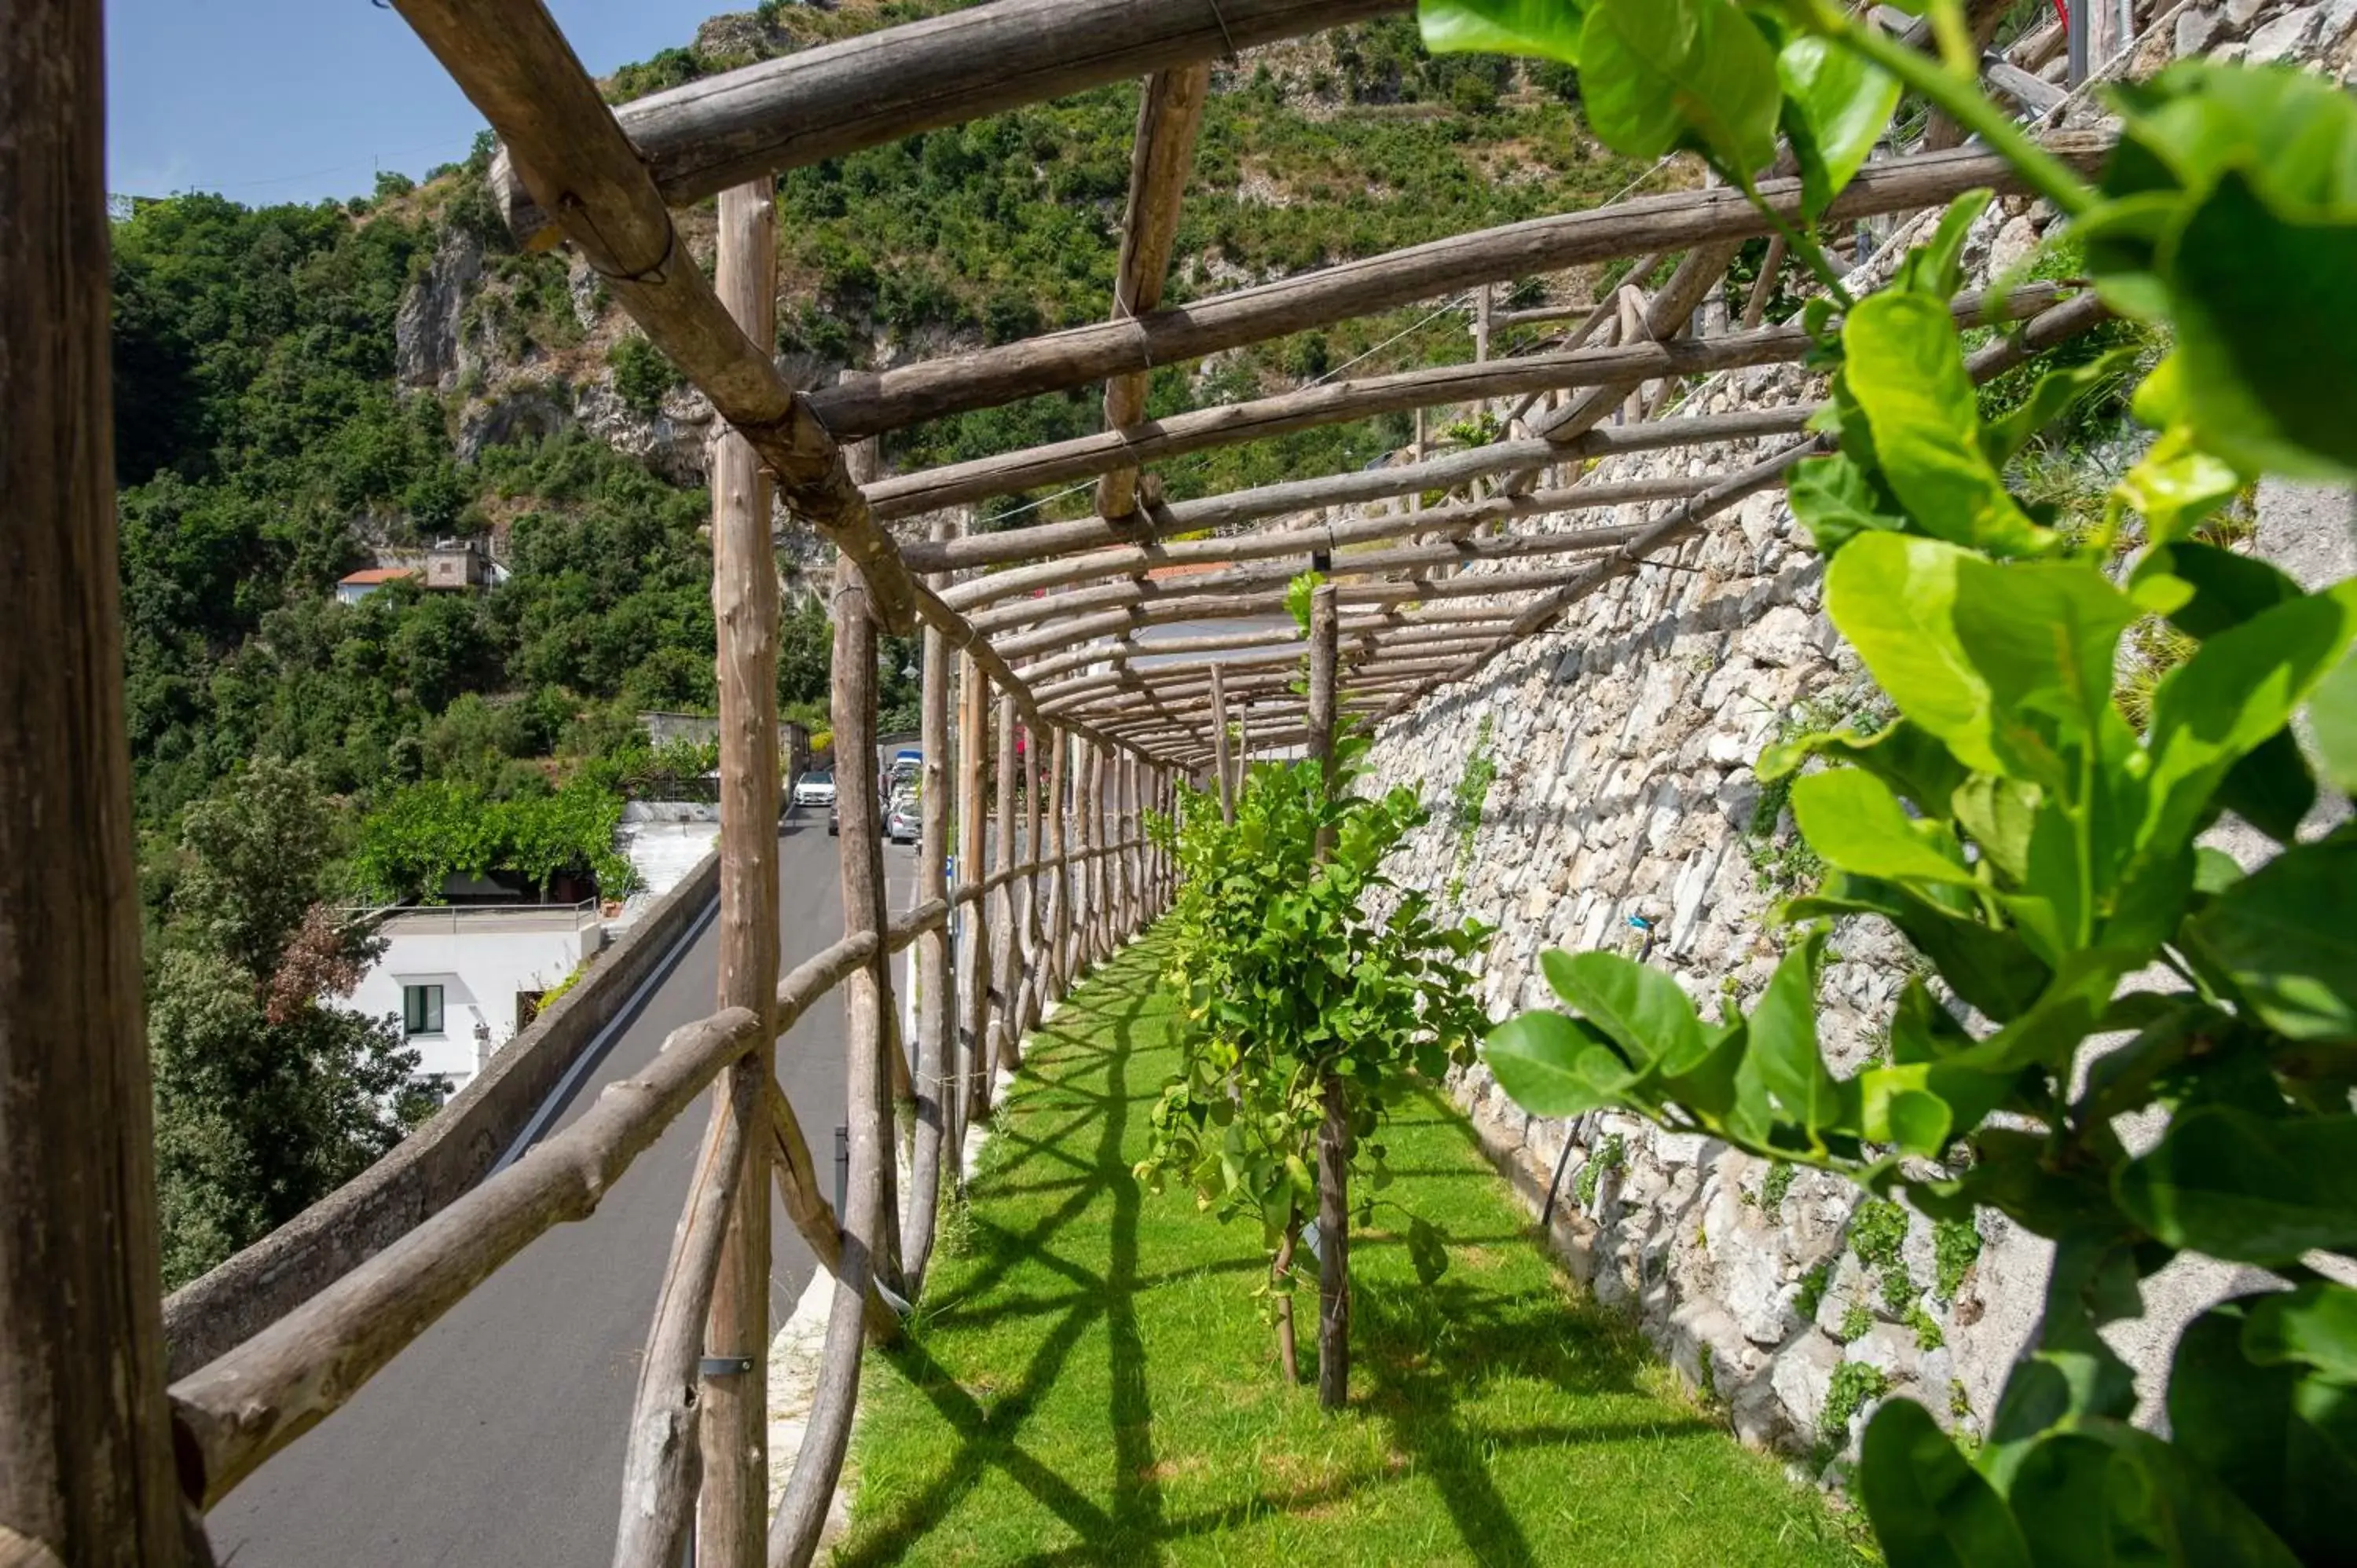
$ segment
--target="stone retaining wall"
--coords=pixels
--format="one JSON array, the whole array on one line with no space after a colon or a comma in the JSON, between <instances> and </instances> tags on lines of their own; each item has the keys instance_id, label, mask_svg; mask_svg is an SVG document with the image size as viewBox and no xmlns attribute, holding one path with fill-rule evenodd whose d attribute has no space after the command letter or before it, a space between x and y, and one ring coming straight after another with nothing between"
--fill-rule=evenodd
<instances>
[{"instance_id":1,"label":"stone retaining wall","mask_svg":"<svg viewBox=\"0 0 2357 1568\"><path fill-rule=\"evenodd\" d=\"M1751 498L1674 553L1578 605L1562 624L1383 727L1372 756L1375 787L1418 786L1434 819L1399 860L1403 879L1499 928L1483 975L1491 1015L1554 1004L1535 961L1549 947L1639 951L1679 980L1709 1016L1725 999L1749 1005L1780 957L1770 908L1808 880L1806 855L1750 766L1778 733L1825 726L1879 700L1821 611L1822 564L1777 492ZM1720 1400L1747 1442L1826 1456L1849 1445L1879 1392L1912 1394L1952 1427L1978 1428L2038 1317L2050 1250L1993 1213L1945 1231L1900 1208L1870 1205L1848 1184L1608 1112L1572 1125L1525 1115L1477 1065L1451 1085L1497 1162L1537 1209L1562 1159L1553 1236L1573 1272L1603 1301L1626 1307L1692 1384ZM2306 7L2233 1L2220 7L2178 6L2148 46L2279 58L2284 51L2347 72L2357 51L2357 0ZM1880 1041L1880 1023L1916 960L1887 926L1854 920L1837 929L1822 993L1822 1031L1837 1073L1854 1070ZM2147 1319L2117 1326L2120 1349L2147 1374L2163 1365L2182 1321L2237 1282L2231 1271L2190 1260L2150 1287ZM1682 413L1712 413L1820 398L1822 382L1788 367L1730 373L1689 397ZM1976 276L2004 273L2040 242L2043 209L2014 200L1986 214L1967 255ZM2284 504L2263 507L2261 551L2283 558L2313 548L2352 572L2344 495L2323 505L2328 521L2292 538ZM1684 453L1631 456L1598 466L1598 481L1727 472L1782 444L1779 438L1721 447L1710 462ZM1469 763L1484 752L1497 768L1476 831L1461 841L1452 798ZM1656 505L1547 520L1565 528L1640 522L1665 510Z\"/></svg>"}]
</instances>

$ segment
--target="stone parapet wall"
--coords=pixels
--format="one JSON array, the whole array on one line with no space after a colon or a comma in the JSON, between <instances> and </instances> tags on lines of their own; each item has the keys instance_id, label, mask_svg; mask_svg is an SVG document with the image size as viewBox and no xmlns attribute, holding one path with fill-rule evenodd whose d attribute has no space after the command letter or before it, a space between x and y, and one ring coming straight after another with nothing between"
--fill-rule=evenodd
<instances>
[{"instance_id":1,"label":"stone parapet wall","mask_svg":"<svg viewBox=\"0 0 2357 1568\"><path fill-rule=\"evenodd\" d=\"M1873 711L1880 698L1822 612L1822 562L1777 492L1752 497L1673 553L1577 605L1558 626L1381 727L1370 757L1372 788L1415 787L1434 815L1395 862L1401 881L1499 928L1482 973L1491 1015L1554 1004L1536 961L1547 948L1640 952L1679 981L1706 1015L1755 999L1782 951L1771 908L1810 879L1806 853L1751 766L1773 738ZM1951 1427L1978 1431L2040 1315L2050 1247L1988 1212L1968 1231L1871 1201L1849 1184L1609 1112L1567 1123L1528 1116L1477 1066L1453 1077L1451 1088L1499 1165L1538 1209L1560 1170L1551 1231L1572 1273L1601 1300L1628 1309L1692 1385L1720 1402L1747 1442L1825 1457L1850 1446L1878 1394L1911 1394ZM2357 0L2306 6L2236 3L2175 8L2136 58L2145 70L2173 50L2304 59L2346 74L2357 60ZM1853 1072L1877 1047L1895 994L1920 961L1880 921L1852 920L1835 929L1821 996L1821 1031L1836 1072ZM2184 1320L2237 1282L2232 1272L2192 1259L2151 1283L2146 1320L2116 1326L2118 1345L2151 1387ZM1774 366L1725 375L1686 398L1686 414L1773 407L1823 396L1822 379ZM2044 209L2012 200L1985 214L1966 255L1979 279L2007 273L2040 242ZM1728 473L1783 444L1776 438L1692 453L1630 455L1597 466L1598 482ZM1496 774L1469 837L1453 811L1459 779L1483 753ZM1564 529L1645 522L1666 509L1648 504L1546 520ZM2263 514L2260 550L2272 554L2315 545L2317 532L2271 542ZM2321 546L2347 562L2345 534Z\"/></svg>"}]
</instances>

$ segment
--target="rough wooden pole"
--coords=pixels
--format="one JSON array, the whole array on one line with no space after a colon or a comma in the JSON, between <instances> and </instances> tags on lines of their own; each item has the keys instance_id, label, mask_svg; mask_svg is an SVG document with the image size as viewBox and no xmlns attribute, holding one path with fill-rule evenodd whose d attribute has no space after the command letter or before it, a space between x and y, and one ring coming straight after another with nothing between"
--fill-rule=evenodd
<instances>
[{"instance_id":1,"label":"rough wooden pole","mask_svg":"<svg viewBox=\"0 0 2357 1568\"><path fill-rule=\"evenodd\" d=\"M1024 862L1035 869L1023 879L1021 936L1017 948L1022 972L1017 993L1020 1000L1017 1023L1018 1039L1036 1027L1044 999L1045 972L1041 890L1045 883L1038 868L1043 858L1043 816L1041 797L1045 780L1045 758L1041 753L1042 731L1028 725L1023 732L1023 772Z\"/></svg>"},{"instance_id":2,"label":"rough wooden pole","mask_svg":"<svg viewBox=\"0 0 2357 1568\"><path fill-rule=\"evenodd\" d=\"M984 759L988 745L989 696L986 681L972 656L961 658L961 700L958 754L959 880L961 886L984 881L986 854L986 824L984 802ZM988 1013L989 951L986 899L975 898L963 906L960 961L963 970L961 1041L954 1058L963 1078L963 1122L969 1126L988 1113L990 1089L989 1058L985 1045Z\"/></svg>"},{"instance_id":3,"label":"rough wooden pole","mask_svg":"<svg viewBox=\"0 0 2357 1568\"><path fill-rule=\"evenodd\" d=\"M991 1036L991 1059L996 1067L1012 1073L1019 1064L1015 1001L1018 968L1013 889L1011 883L1003 883L992 897L991 988L996 995ZM997 708L993 848L993 873L1010 873L1016 864L1016 788L1017 780L1017 708L1011 697L1001 697Z\"/></svg>"},{"instance_id":4,"label":"rough wooden pole","mask_svg":"<svg viewBox=\"0 0 2357 1568\"><path fill-rule=\"evenodd\" d=\"M1220 664L1214 661L1210 670L1213 753L1218 798L1223 820L1232 824L1235 806L1235 785L1230 752L1230 737L1223 673Z\"/></svg>"},{"instance_id":5,"label":"rough wooden pole","mask_svg":"<svg viewBox=\"0 0 2357 1568\"><path fill-rule=\"evenodd\" d=\"M952 1123L947 1110L952 1098L949 1068L954 1043L950 944L945 926L919 937L913 961L918 1012L918 1058L915 1070L916 1116L911 1161L911 1184L902 1231L901 1257L910 1285L920 1286L932 1242L941 1187L944 1137ZM939 628L927 625L922 648L918 903L947 898L949 704L951 650ZM940 519L930 531L936 541L946 538L948 521ZM946 578L937 575L928 585L939 591Z\"/></svg>"},{"instance_id":6,"label":"rough wooden pole","mask_svg":"<svg viewBox=\"0 0 2357 1568\"><path fill-rule=\"evenodd\" d=\"M771 544L771 479L744 438L726 429L712 456L713 601L717 634L721 813L718 1006L748 1008L764 1021L756 1047L715 1086L713 1117L736 1124L724 1140L741 1158L722 1260L705 1326L700 1431L703 1484L696 1509L698 1560L719 1568L751 1568L759 1562L767 1523L767 1352L771 1213L766 1087L774 1074L775 1001L779 972L779 762L777 698L779 585ZM733 319L757 342L775 335L776 245L772 184L764 180L726 189L719 198L716 289Z\"/></svg>"},{"instance_id":7,"label":"rough wooden pole","mask_svg":"<svg viewBox=\"0 0 2357 1568\"><path fill-rule=\"evenodd\" d=\"M868 1287L892 1218L885 1207L884 1169L892 1153L889 1076L883 1058L888 989L877 975L890 961L882 940L887 918L880 876L880 814L877 790L876 703L876 634L866 583L848 558L838 558L834 582L832 719L835 746L840 873L846 934L874 932L878 938L872 958L845 979L849 1126L849 1164L843 1240L818 1383L802 1444L768 1540L769 1568L804 1568L813 1556L840 1473L857 1398Z\"/></svg>"},{"instance_id":8,"label":"rough wooden pole","mask_svg":"<svg viewBox=\"0 0 2357 1568\"><path fill-rule=\"evenodd\" d=\"M1075 876L1075 955L1073 972L1075 981L1094 965L1097 956L1096 934L1100 906L1098 895L1100 859L1092 853L1099 843L1100 826L1093 811L1100 747L1085 739L1076 739L1077 750L1073 807L1076 826L1075 842L1080 859Z\"/></svg>"},{"instance_id":9,"label":"rough wooden pole","mask_svg":"<svg viewBox=\"0 0 2357 1568\"><path fill-rule=\"evenodd\" d=\"M166 1400L150 1078L142 1013L140 936L121 642L110 392L102 9L99 0L7 0L0 32L0 529L8 613L0 617L0 1558L91 1568L182 1563L183 1529Z\"/></svg>"},{"instance_id":10,"label":"rough wooden pole","mask_svg":"<svg viewBox=\"0 0 2357 1568\"><path fill-rule=\"evenodd\" d=\"M1350 1132L1346 1093L1339 1075L1329 1070L1320 1081L1325 1117L1318 1139L1319 1261L1318 1391L1320 1405L1330 1410L1341 1409L1348 1402L1350 1296L1348 1254L1348 1186ZM1324 585L1313 595L1309 630L1308 690L1308 755L1323 770L1329 790L1339 786L1335 762L1337 607L1331 585ZM1320 858L1330 853L1331 839L1321 832L1318 852Z\"/></svg>"},{"instance_id":11,"label":"rough wooden pole","mask_svg":"<svg viewBox=\"0 0 2357 1568\"><path fill-rule=\"evenodd\" d=\"M1060 1001L1070 988L1072 967L1071 950L1073 884L1070 864L1071 846L1067 813L1068 774L1072 743L1068 731L1060 725L1053 727L1049 805L1049 852L1055 867L1050 886L1048 937L1050 999Z\"/></svg>"},{"instance_id":12,"label":"rough wooden pole","mask_svg":"<svg viewBox=\"0 0 2357 1568\"><path fill-rule=\"evenodd\" d=\"M1787 256L1788 242L1782 235L1777 235L1769 240L1759 274L1746 301L1740 322L1741 330L1755 330L1762 324L1764 314Z\"/></svg>"}]
</instances>

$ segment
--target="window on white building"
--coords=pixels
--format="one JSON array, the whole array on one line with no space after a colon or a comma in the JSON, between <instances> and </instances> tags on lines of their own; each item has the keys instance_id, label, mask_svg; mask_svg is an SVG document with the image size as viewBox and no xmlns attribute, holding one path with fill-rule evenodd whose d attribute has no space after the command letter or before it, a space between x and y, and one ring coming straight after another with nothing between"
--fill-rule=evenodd
<instances>
[{"instance_id":1,"label":"window on white building","mask_svg":"<svg viewBox=\"0 0 2357 1568\"><path fill-rule=\"evenodd\" d=\"M425 1035L438 1036L444 1033L444 986L437 984L404 985L404 1032L409 1037Z\"/></svg>"}]
</instances>

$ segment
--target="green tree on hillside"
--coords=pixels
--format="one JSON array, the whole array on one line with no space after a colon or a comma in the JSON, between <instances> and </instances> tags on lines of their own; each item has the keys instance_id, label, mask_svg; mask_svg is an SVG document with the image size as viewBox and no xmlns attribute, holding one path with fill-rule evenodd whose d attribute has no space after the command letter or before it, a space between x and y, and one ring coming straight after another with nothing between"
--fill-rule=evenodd
<instances>
[{"instance_id":1,"label":"green tree on hillside","mask_svg":"<svg viewBox=\"0 0 2357 1568\"><path fill-rule=\"evenodd\" d=\"M187 1282L288 1219L378 1158L432 1107L407 1079L417 1060L390 1020L369 1020L331 1004L351 990L382 946L324 903L336 843L336 812L307 766L263 757L188 812L162 951L150 966L149 1040L156 1081L157 1159L167 1288Z\"/></svg>"}]
</instances>

